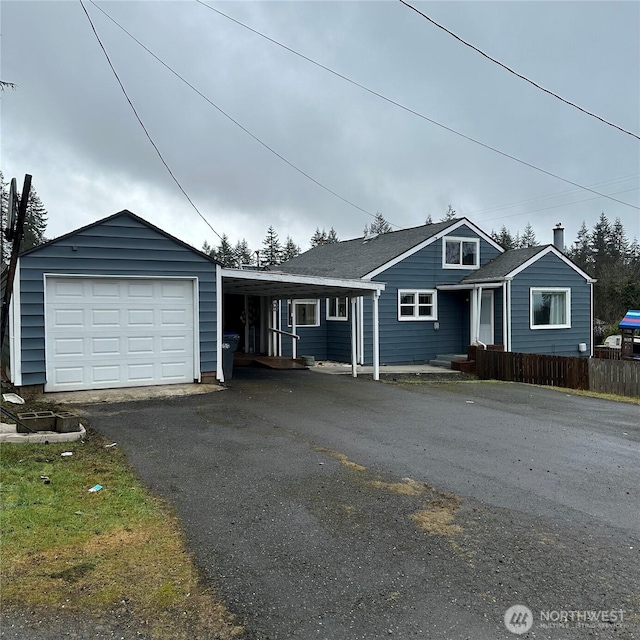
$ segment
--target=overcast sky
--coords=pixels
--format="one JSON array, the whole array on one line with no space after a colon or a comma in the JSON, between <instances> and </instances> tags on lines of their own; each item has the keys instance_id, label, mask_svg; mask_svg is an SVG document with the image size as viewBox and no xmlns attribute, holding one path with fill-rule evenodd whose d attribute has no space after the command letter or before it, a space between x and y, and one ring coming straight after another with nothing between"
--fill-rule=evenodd
<instances>
[{"instance_id":1,"label":"overcast sky","mask_svg":"<svg viewBox=\"0 0 640 640\"><path fill-rule=\"evenodd\" d=\"M592 118L513 76L397 2L217 2L210 5L310 58L450 128L561 177L632 204L635 208L590 193L492 152L378 98L279 47L194 1L176 2L98 2L99 6L210 100L277 153L340 196L373 214L379 211L398 228L423 224L428 214L437 222L450 205L488 231L506 225L515 233L530 221L541 243L551 242L554 223L564 223L568 245L584 219L591 228L603 210L612 221L620 216L630 237L640 236L640 141ZM6 179L29 174L49 214L47 237L56 237L126 208L198 248L219 242L176 186L133 115L78 2L1 1L1 79L18 85L2 95L1 167ZM85 4L108 54L145 126L188 195L217 232L227 234L233 243L244 236L255 250L272 224L283 241L289 233L305 250L316 227L335 227L342 240L359 236L371 217L319 187L267 150L159 63L87 0ZM640 135L640 2L421 2L412 4L469 42L538 83L625 129Z\"/></svg>"}]
</instances>

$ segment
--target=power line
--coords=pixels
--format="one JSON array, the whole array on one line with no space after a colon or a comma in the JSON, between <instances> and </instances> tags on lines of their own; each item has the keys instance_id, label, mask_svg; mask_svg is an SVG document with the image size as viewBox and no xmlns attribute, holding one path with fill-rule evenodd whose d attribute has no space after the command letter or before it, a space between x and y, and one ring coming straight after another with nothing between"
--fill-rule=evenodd
<instances>
[{"instance_id":1,"label":"power line","mask_svg":"<svg viewBox=\"0 0 640 640\"><path fill-rule=\"evenodd\" d=\"M459 36L434 20L424 13L404 0L399 0L400 3L417 13L425 19L457 40L466 46L472 49L494 63L505 69L505 70L546 93L590 116L602 122L603 123L637 139L640 140L640 136L617 125L581 107L533 81L504 64L463 39Z\"/></svg>"},{"instance_id":2,"label":"power line","mask_svg":"<svg viewBox=\"0 0 640 640\"><path fill-rule=\"evenodd\" d=\"M154 149L165 167L172 178L196 212L214 233L222 240L222 236L217 232L200 211L191 199L174 174L154 141L148 131L133 104L100 38L88 12L84 4L83 0L79 0L85 14L89 22L93 32L120 87L136 118Z\"/></svg>"},{"instance_id":3,"label":"power line","mask_svg":"<svg viewBox=\"0 0 640 640\"><path fill-rule=\"evenodd\" d=\"M416 116L456 135L516 162L581 189L640 211L639 206L620 200L560 176L500 150L440 123L364 85L324 65L264 34L200 0L196 0L198 3L263 38L328 72L377 97Z\"/></svg>"},{"instance_id":4,"label":"power line","mask_svg":"<svg viewBox=\"0 0 640 640\"><path fill-rule=\"evenodd\" d=\"M528 211L489 218L478 221L480 223L507 218L527 215L538 212L545 211L561 207L566 207L585 202L597 199L597 196L563 204L540 208ZM615 192L615 194L625 193L638 190L638 187ZM464 215L476 215L472 213Z\"/></svg>"},{"instance_id":5,"label":"power line","mask_svg":"<svg viewBox=\"0 0 640 640\"><path fill-rule=\"evenodd\" d=\"M563 196L580 193L582 189L571 189L543 196L532 198L511 203L493 206L467 213L464 215L477 215L483 213L487 213L500 210L533 203ZM630 174L630 175L599 182L591 186L599 186L612 185L621 182L625 182L637 178L640 174ZM608 194L612 195L639 189L636 186L635 188ZM588 199L597 199L597 197ZM564 206L563 204L555 206Z\"/></svg>"},{"instance_id":6,"label":"power line","mask_svg":"<svg viewBox=\"0 0 640 640\"><path fill-rule=\"evenodd\" d=\"M310 175L290 161L258 137L199 90L152 51L113 18L103 9L92 0L89 1L110 20L168 70L205 100L219 112L253 139L293 169L326 191L347 204L368 215L375 219L376 215L345 198ZM393 226L400 228L399 225L389 222Z\"/></svg>"}]
</instances>

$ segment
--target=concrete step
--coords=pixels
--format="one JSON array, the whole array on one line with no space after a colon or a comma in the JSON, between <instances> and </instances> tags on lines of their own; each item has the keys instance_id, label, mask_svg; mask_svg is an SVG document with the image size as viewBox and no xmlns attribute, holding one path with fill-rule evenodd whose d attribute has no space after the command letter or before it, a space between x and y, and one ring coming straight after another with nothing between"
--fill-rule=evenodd
<instances>
[{"instance_id":1,"label":"concrete step","mask_svg":"<svg viewBox=\"0 0 640 640\"><path fill-rule=\"evenodd\" d=\"M429 361L429 364L433 366L437 366L449 369L451 369L451 363L457 361L464 360L468 359L467 358L466 354L438 354L435 359Z\"/></svg>"}]
</instances>

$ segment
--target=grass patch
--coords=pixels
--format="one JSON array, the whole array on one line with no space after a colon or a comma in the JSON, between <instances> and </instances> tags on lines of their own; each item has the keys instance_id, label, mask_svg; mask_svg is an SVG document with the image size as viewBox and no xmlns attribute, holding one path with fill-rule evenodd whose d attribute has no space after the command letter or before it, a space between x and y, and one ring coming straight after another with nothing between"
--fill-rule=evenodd
<instances>
[{"instance_id":1,"label":"grass patch","mask_svg":"<svg viewBox=\"0 0 640 640\"><path fill-rule=\"evenodd\" d=\"M370 483L373 487L387 490L398 494L416 496L431 488L427 485L416 481L410 478L403 478L401 482L387 482L378 480L374 480Z\"/></svg>"},{"instance_id":2,"label":"grass patch","mask_svg":"<svg viewBox=\"0 0 640 640\"><path fill-rule=\"evenodd\" d=\"M314 450L323 453L332 457L340 461L340 463L350 469L355 471L362 472L366 471L366 467L358 464L348 459L346 455L341 453L324 447L318 446L314 446Z\"/></svg>"},{"instance_id":3,"label":"grass patch","mask_svg":"<svg viewBox=\"0 0 640 640\"><path fill-rule=\"evenodd\" d=\"M535 385L547 389L568 394L619 402L640 405L640 397L630 397L606 393L601 393L593 391L572 389L552 386L547 386Z\"/></svg>"},{"instance_id":4,"label":"grass patch","mask_svg":"<svg viewBox=\"0 0 640 640\"><path fill-rule=\"evenodd\" d=\"M0 444L0 531L2 550L0 561L3 607L21 609L64 609L70 613L99 615L120 610L123 604L134 619L145 625L145 632L156 638L190 638L203 633L208 637L230 638L242 633L227 611L204 586L191 557L186 550L178 521L164 503L146 491L117 447L107 449L103 437L88 429L86 440L71 443L33 444ZM96 493L87 492L97 482L104 488ZM73 451L72 457L61 457L62 451ZM40 476L47 476L51 482L45 485Z\"/></svg>"},{"instance_id":5,"label":"grass patch","mask_svg":"<svg viewBox=\"0 0 640 640\"><path fill-rule=\"evenodd\" d=\"M431 502L427 508L414 513L409 517L418 527L431 535L452 536L462 532L462 527L454 523L454 516L460 505L460 498L454 494L442 494L442 497Z\"/></svg>"}]
</instances>

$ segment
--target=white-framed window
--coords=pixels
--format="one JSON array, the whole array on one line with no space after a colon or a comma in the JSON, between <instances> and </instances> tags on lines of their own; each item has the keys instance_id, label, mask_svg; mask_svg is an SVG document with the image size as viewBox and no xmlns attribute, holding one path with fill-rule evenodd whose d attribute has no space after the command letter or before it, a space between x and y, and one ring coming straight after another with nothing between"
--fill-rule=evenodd
<instances>
[{"instance_id":1,"label":"white-framed window","mask_svg":"<svg viewBox=\"0 0 640 640\"><path fill-rule=\"evenodd\" d=\"M451 237L443 237L443 268L450 269L478 269L480 262L480 238Z\"/></svg>"},{"instance_id":2,"label":"white-framed window","mask_svg":"<svg viewBox=\"0 0 640 640\"><path fill-rule=\"evenodd\" d=\"M437 290L398 290L398 321L416 321L437 320Z\"/></svg>"},{"instance_id":3,"label":"white-framed window","mask_svg":"<svg viewBox=\"0 0 640 640\"><path fill-rule=\"evenodd\" d=\"M295 323L297 327L305 326L310 327L315 327L320 326L320 303L319 299L302 299L293 301L289 300L287 306L288 327L292 327L292 313L295 313Z\"/></svg>"},{"instance_id":4,"label":"white-framed window","mask_svg":"<svg viewBox=\"0 0 640 640\"><path fill-rule=\"evenodd\" d=\"M532 287L530 290L530 329L562 329L571 327L571 290L568 288L552 287Z\"/></svg>"},{"instance_id":5,"label":"white-framed window","mask_svg":"<svg viewBox=\"0 0 640 640\"><path fill-rule=\"evenodd\" d=\"M349 301L347 297L340 297L338 298L328 298L326 301L326 319L333 321L348 321L348 307Z\"/></svg>"}]
</instances>

